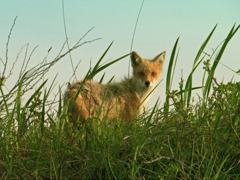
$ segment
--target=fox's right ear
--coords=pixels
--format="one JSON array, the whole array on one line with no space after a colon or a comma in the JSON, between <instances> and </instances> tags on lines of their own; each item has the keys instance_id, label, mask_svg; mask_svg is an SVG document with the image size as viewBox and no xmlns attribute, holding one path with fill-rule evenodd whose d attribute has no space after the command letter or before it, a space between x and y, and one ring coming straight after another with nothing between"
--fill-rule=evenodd
<instances>
[{"instance_id":1,"label":"fox's right ear","mask_svg":"<svg viewBox=\"0 0 240 180\"><path fill-rule=\"evenodd\" d=\"M157 63L162 64L163 63L165 59L166 51L163 52L157 56L152 60L155 62L159 62Z\"/></svg>"},{"instance_id":2,"label":"fox's right ear","mask_svg":"<svg viewBox=\"0 0 240 180\"><path fill-rule=\"evenodd\" d=\"M131 62L132 66L136 66L140 64L143 60L141 56L135 51L134 50L131 54Z\"/></svg>"}]
</instances>

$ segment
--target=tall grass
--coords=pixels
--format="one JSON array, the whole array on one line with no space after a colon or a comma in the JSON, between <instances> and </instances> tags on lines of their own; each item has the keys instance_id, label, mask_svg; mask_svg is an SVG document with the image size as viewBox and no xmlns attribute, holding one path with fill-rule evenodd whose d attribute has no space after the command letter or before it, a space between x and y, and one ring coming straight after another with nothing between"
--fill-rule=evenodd
<instances>
[{"instance_id":1,"label":"tall grass","mask_svg":"<svg viewBox=\"0 0 240 180\"><path fill-rule=\"evenodd\" d=\"M94 178L103 179L225 179L240 179L240 96L239 92L240 83L216 83L214 73L221 58L228 44L239 28L234 26L228 34L211 66L207 63L206 72L206 79L201 87L191 87L195 71L202 62L207 62L209 57L206 57L203 51L210 41L215 30L215 26L201 46L193 62L193 67L188 77L185 86L181 81L179 90L173 90L172 85L176 63L178 59L178 48L179 38L175 43L170 58L167 74L166 101L163 108L159 108L157 104L149 111L128 123L114 122L108 123L104 121L98 124L98 117L93 117L79 129L69 121L68 107L62 103L63 98L61 86L59 92L57 102L58 106L54 111L48 110L52 105L49 97L52 92L55 81L51 83L50 87L46 88L47 81L42 81L34 86L34 90L24 102L26 88L33 71L27 69L17 82L16 89L12 90L10 95L4 88L5 80L0 86L0 179L13 179L17 178L26 179L50 179L90 179ZM88 71L84 79L91 79L97 74L113 64L121 60L129 54L123 56L106 64L102 64L103 59L111 47L111 43L93 68ZM192 91L201 88L204 96L195 105L191 104ZM36 77L40 77L44 71L40 68ZM62 57L69 52L57 56ZM2 74L0 79L5 79Z\"/></svg>"},{"instance_id":2,"label":"tall grass","mask_svg":"<svg viewBox=\"0 0 240 180\"><path fill-rule=\"evenodd\" d=\"M240 26L237 26L235 29L235 25L234 25L226 38L223 43L221 48L220 48L219 52L214 60L213 65L210 70L209 73L208 77L205 83L205 86L203 90L203 104L205 104L205 102L208 97L210 92L211 86L214 76L215 71L227 46L230 41L234 35L238 30Z\"/></svg>"}]
</instances>

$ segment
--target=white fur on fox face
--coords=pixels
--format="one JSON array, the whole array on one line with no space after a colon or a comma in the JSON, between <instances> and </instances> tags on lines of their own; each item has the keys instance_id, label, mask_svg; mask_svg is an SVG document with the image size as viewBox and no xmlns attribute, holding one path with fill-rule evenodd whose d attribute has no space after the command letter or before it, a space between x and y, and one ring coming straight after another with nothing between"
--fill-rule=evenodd
<instances>
[{"instance_id":1,"label":"white fur on fox face","mask_svg":"<svg viewBox=\"0 0 240 180\"><path fill-rule=\"evenodd\" d=\"M136 83L140 85L140 87L144 88L148 88L152 87L156 85L157 80L155 79L151 82L147 80L145 80L144 81L140 79L136 78L135 80L138 82ZM147 81L150 83L147 87L146 83Z\"/></svg>"},{"instance_id":2,"label":"white fur on fox face","mask_svg":"<svg viewBox=\"0 0 240 180\"><path fill-rule=\"evenodd\" d=\"M151 81L149 86L152 87L156 85L157 81L155 78L152 82Z\"/></svg>"}]
</instances>

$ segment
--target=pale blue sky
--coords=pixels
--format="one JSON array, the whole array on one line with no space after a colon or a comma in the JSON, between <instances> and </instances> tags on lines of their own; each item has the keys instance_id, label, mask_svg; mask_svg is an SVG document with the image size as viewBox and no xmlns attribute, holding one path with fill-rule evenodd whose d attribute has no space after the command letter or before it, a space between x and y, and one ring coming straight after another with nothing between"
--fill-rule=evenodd
<instances>
[{"instance_id":1,"label":"pale blue sky","mask_svg":"<svg viewBox=\"0 0 240 180\"><path fill-rule=\"evenodd\" d=\"M144 57L152 58L163 51L167 51L167 55L162 76L163 81L155 94L157 96L164 96L165 81L169 57L176 39L180 36L179 47L180 45L180 52L175 76L174 87L178 87L178 82L183 70L183 78L186 79L191 69L193 61L200 46L216 24L219 24L210 42L207 47L206 52L211 53L213 49L222 41L235 23L240 24L240 0L149 0L145 0L141 15L139 20L134 42L133 49L137 51ZM82 60L77 75L79 79L83 78L89 67L89 61L92 60L92 65L96 62L108 45L114 40L113 46L110 50L105 60L117 58L129 52L134 28L138 12L142 1L138 0L128 0L130 1L118 0L113 1L107 0L65 0L65 14L67 29L70 45L73 45L89 28L96 27L84 40L91 40L97 38L103 38L100 40L80 48L72 54L76 65L80 59ZM49 61L56 56L65 39L62 12L62 0L43 0L39 1L21 0L16 1L10 0L0 0L0 57L4 58L5 54L5 45L8 33L15 17L18 16L17 22L12 35L9 52L12 59L14 59L23 44L30 43L30 49L39 44L38 49L33 57L31 65L39 63L45 56L49 47L53 47L53 51L49 58ZM240 32L238 32L228 46L221 62L236 70L240 69ZM68 81L72 73L71 65L68 57L57 64L49 74L50 79L58 73L57 81L61 84ZM128 57L126 59L112 66L106 70L107 73L106 80L116 74L116 81L128 73ZM225 82L231 79L234 74L223 66L219 65L216 74L220 81L224 78ZM194 85L201 85L202 75L202 70L201 66L194 76ZM235 80L239 81L239 76L235 74ZM2 68L0 65L0 72Z\"/></svg>"}]
</instances>

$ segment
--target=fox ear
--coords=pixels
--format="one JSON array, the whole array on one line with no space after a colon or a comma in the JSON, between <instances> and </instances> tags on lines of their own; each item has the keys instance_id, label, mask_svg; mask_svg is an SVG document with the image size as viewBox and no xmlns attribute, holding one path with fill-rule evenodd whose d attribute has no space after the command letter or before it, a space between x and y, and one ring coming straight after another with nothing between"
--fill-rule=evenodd
<instances>
[{"instance_id":1,"label":"fox ear","mask_svg":"<svg viewBox=\"0 0 240 180\"><path fill-rule=\"evenodd\" d=\"M132 66L136 66L140 64L143 60L143 58L135 51L134 50L131 54L131 62Z\"/></svg>"},{"instance_id":2,"label":"fox ear","mask_svg":"<svg viewBox=\"0 0 240 180\"><path fill-rule=\"evenodd\" d=\"M152 60L155 62L159 62L157 63L162 64L164 62L165 58L166 51L163 52L157 56Z\"/></svg>"}]
</instances>

